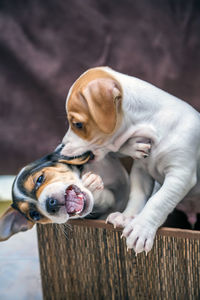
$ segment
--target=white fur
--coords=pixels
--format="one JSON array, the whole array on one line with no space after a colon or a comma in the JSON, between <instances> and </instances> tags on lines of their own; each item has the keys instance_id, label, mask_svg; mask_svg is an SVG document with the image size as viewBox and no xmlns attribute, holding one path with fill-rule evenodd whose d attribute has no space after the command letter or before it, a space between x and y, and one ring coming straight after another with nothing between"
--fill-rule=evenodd
<instances>
[{"instance_id":1,"label":"white fur","mask_svg":"<svg viewBox=\"0 0 200 300\"><path fill-rule=\"evenodd\" d=\"M200 141L200 118L199 113L188 104L181 100L146 82L139 79L116 72L108 67L102 68L109 73L120 82L123 90L123 109L125 117L122 122L120 129L115 132L109 141L100 147L92 143L85 142L69 130L63 141L66 145L63 150L64 154L78 155L84 152L90 150L101 157L110 150L124 153L133 157L133 149L130 144L126 147L126 141L135 137L136 132L145 132L152 136L153 142L151 154L148 158L141 159L134 163L131 173L131 187L130 199L121 219L122 226L125 226L123 235L127 238L127 248L133 248L138 253L143 251L147 252L151 250L156 232L159 226L161 226L167 217L180 202L189 194L191 200L197 194L199 194L199 181ZM162 185L156 193L152 193L155 180ZM114 224L119 215L114 215L108 216L108 221ZM200 205L198 204L195 212L200 212ZM124 218L130 221L125 225Z\"/></svg>"}]
</instances>

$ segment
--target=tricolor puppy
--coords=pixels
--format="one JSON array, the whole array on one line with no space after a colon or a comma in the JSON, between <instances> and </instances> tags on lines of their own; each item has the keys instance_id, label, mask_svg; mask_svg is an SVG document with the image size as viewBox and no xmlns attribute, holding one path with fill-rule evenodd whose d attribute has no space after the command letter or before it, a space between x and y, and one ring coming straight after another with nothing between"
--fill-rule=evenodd
<instances>
[{"instance_id":1,"label":"tricolor puppy","mask_svg":"<svg viewBox=\"0 0 200 300\"><path fill-rule=\"evenodd\" d=\"M61 153L65 155L79 155L89 150L93 152L96 158L102 158L109 151L120 152L140 160L135 160L131 173L131 190L128 204L124 212L112 214L108 217L108 222L124 227L123 235L127 238L127 248L133 248L138 253L144 251L149 252L152 247L156 231L178 204L180 209L184 210L188 215L190 222L195 222L195 214L200 212L200 202L194 198L200 193L199 175L200 171L200 116L198 112L185 102L142 80L115 71L107 67L100 67L89 70L79 77L71 88L67 97L66 107L69 123L69 129L63 140L64 147ZM147 137L152 140L151 153L148 157L148 145ZM157 192L152 193L155 181L161 185ZM185 195L189 196L186 201ZM141 137L146 138L141 141Z\"/></svg>"},{"instance_id":2,"label":"tricolor puppy","mask_svg":"<svg viewBox=\"0 0 200 300\"><path fill-rule=\"evenodd\" d=\"M125 198L127 203L129 192L129 181L127 173L117 158L110 155L107 155L100 165L96 163L83 166L77 166L87 162L90 158L89 153L71 160L59 156L57 151L40 159L23 168L17 176L14 182L12 191L13 197L13 202L11 206L0 219L0 241L5 240L17 232L28 230L36 223L64 223L71 219L84 217L93 211L95 215L90 217L102 217L117 208L122 211L124 208L124 203L121 199ZM103 183L100 176L93 173L95 170L104 177L105 188L103 190Z\"/></svg>"}]
</instances>

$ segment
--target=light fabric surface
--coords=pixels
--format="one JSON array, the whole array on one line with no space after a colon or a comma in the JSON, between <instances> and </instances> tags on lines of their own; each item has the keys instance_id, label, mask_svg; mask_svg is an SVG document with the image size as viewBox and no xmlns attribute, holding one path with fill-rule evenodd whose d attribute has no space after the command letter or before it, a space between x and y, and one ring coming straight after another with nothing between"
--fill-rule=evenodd
<instances>
[{"instance_id":1,"label":"light fabric surface","mask_svg":"<svg viewBox=\"0 0 200 300\"><path fill-rule=\"evenodd\" d=\"M42 300L42 295L39 260L37 240L36 227L26 232L20 233L12 237L7 241L0 243L0 299L5 300Z\"/></svg>"},{"instance_id":2,"label":"light fabric surface","mask_svg":"<svg viewBox=\"0 0 200 300\"><path fill-rule=\"evenodd\" d=\"M0 201L10 201L12 199L11 190L12 186L15 176L13 175L1 175L0 178Z\"/></svg>"}]
</instances>

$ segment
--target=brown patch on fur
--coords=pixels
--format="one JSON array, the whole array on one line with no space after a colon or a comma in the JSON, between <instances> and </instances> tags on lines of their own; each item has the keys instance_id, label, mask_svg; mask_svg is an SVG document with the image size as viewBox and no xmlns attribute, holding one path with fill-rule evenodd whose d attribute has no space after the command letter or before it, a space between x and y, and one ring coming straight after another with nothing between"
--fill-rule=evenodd
<instances>
[{"instance_id":1,"label":"brown patch on fur","mask_svg":"<svg viewBox=\"0 0 200 300\"><path fill-rule=\"evenodd\" d=\"M21 201L23 202L18 202L18 207L21 212L27 215L28 215L28 214L30 207L30 203L28 202Z\"/></svg>"},{"instance_id":2,"label":"brown patch on fur","mask_svg":"<svg viewBox=\"0 0 200 300\"><path fill-rule=\"evenodd\" d=\"M122 115L122 109L121 105L122 95L122 88L118 81L107 72L100 68L95 68L89 70L80 77L73 85L67 104L68 119L72 129L78 136L89 141L95 137L100 135L103 140L107 134L111 134L116 128L118 116ZM84 125L82 129L77 129L74 125L80 121Z\"/></svg>"},{"instance_id":3,"label":"brown patch on fur","mask_svg":"<svg viewBox=\"0 0 200 300\"><path fill-rule=\"evenodd\" d=\"M75 180L76 178L75 174L74 173L68 166L63 164L64 161L66 164L66 160L60 160L60 163L58 163L54 166L45 167L37 172L32 174L28 177L24 183L24 186L27 191L32 192L35 186L37 180L42 174L44 177L44 181L41 185L36 192L36 198L38 199L41 193L45 187L51 183L60 181L67 182L70 180ZM22 202L22 204L18 204L23 206L24 204L26 205L27 202ZM88 156L85 161L89 161L89 157ZM79 162L79 159L75 159L74 161ZM25 206L24 205L24 208L25 210ZM81 162L84 163L84 161Z\"/></svg>"},{"instance_id":4,"label":"brown patch on fur","mask_svg":"<svg viewBox=\"0 0 200 300\"><path fill-rule=\"evenodd\" d=\"M33 174L31 174L31 175L27 177L26 181L24 182L24 186L27 191L30 192L32 191L35 185L35 182L33 180Z\"/></svg>"},{"instance_id":5,"label":"brown patch on fur","mask_svg":"<svg viewBox=\"0 0 200 300\"><path fill-rule=\"evenodd\" d=\"M50 218L45 217L40 220L36 222L42 224L47 224L52 223L52 220L48 219Z\"/></svg>"},{"instance_id":6,"label":"brown patch on fur","mask_svg":"<svg viewBox=\"0 0 200 300\"><path fill-rule=\"evenodd\" d=\"M68 183L68 182L73 180L76 181L77 179L76 175L72 170L67 167L67 165L61 164L58 163L56 166L48 167L43 168L42 170L34 174L33 181L36 181L38 177L42 174L44 175L44 183L41 184L41 185L36 192L36 194L37 200L40 196L40 195L46 186L52 183L59 182L61 181L65 183L65 182Z\"/></svg>"},{"instance_id":7,"label":"brown patch on fur","mask_svg":"<svg viewBox=\"0 0 200 300\"><path fill-rule=\"evenodd\" d=\"M31 217L29 215L30 211L30 205L31 203L24 201L19 201L17 204L19 210L25 215L29 218ZM52 223L52 222L48 217L44 216L42 212L40 212L42 216L42 219L36 222L31 220L30 222L28 219L28 224L30 230L31 228L35 223L39 223L43 224ZM41 211L38 209L37 207L38 211Z\"/></svg>"},{"instance_id":8,"label":"brown patch on fur","mask_svg":"<svg viewBox=\"0 0 200 300\"><path fill-rule=\"evenodd\" d=\"M29 218L30 218L29 214L30 210L30 203L25 201L20 201L22 202L18 202L18 209ZM46 224L48 223L52 223L52 222L48 217L44 216L42 212L41 213L39 209L38 210L41 214L42 215L42 219L40 219L40 220L36 222L31 220L30 222L28 219L28 225L29 229L36 223Z\"/></svg>"}]
</instances>

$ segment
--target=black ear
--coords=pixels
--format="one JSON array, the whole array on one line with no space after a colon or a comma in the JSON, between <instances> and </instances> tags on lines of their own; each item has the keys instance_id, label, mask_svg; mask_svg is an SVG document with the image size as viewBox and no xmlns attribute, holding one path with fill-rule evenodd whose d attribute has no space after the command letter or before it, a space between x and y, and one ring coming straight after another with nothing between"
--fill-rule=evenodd
<instances>
[{"instance_id":1,"label":"black ear","mask_svg":"<svg viewBox=\"0 0 200 300\"><path fill-rule=\"evenodd\" d=\"M13 235L21 231L25 231L31 229L35 223L28 220L18 211L15 209L11 207L9 207L7 211L1 216L0 221L0 241L3 241L8 239Z\"/></svg>"}]
</instances>

